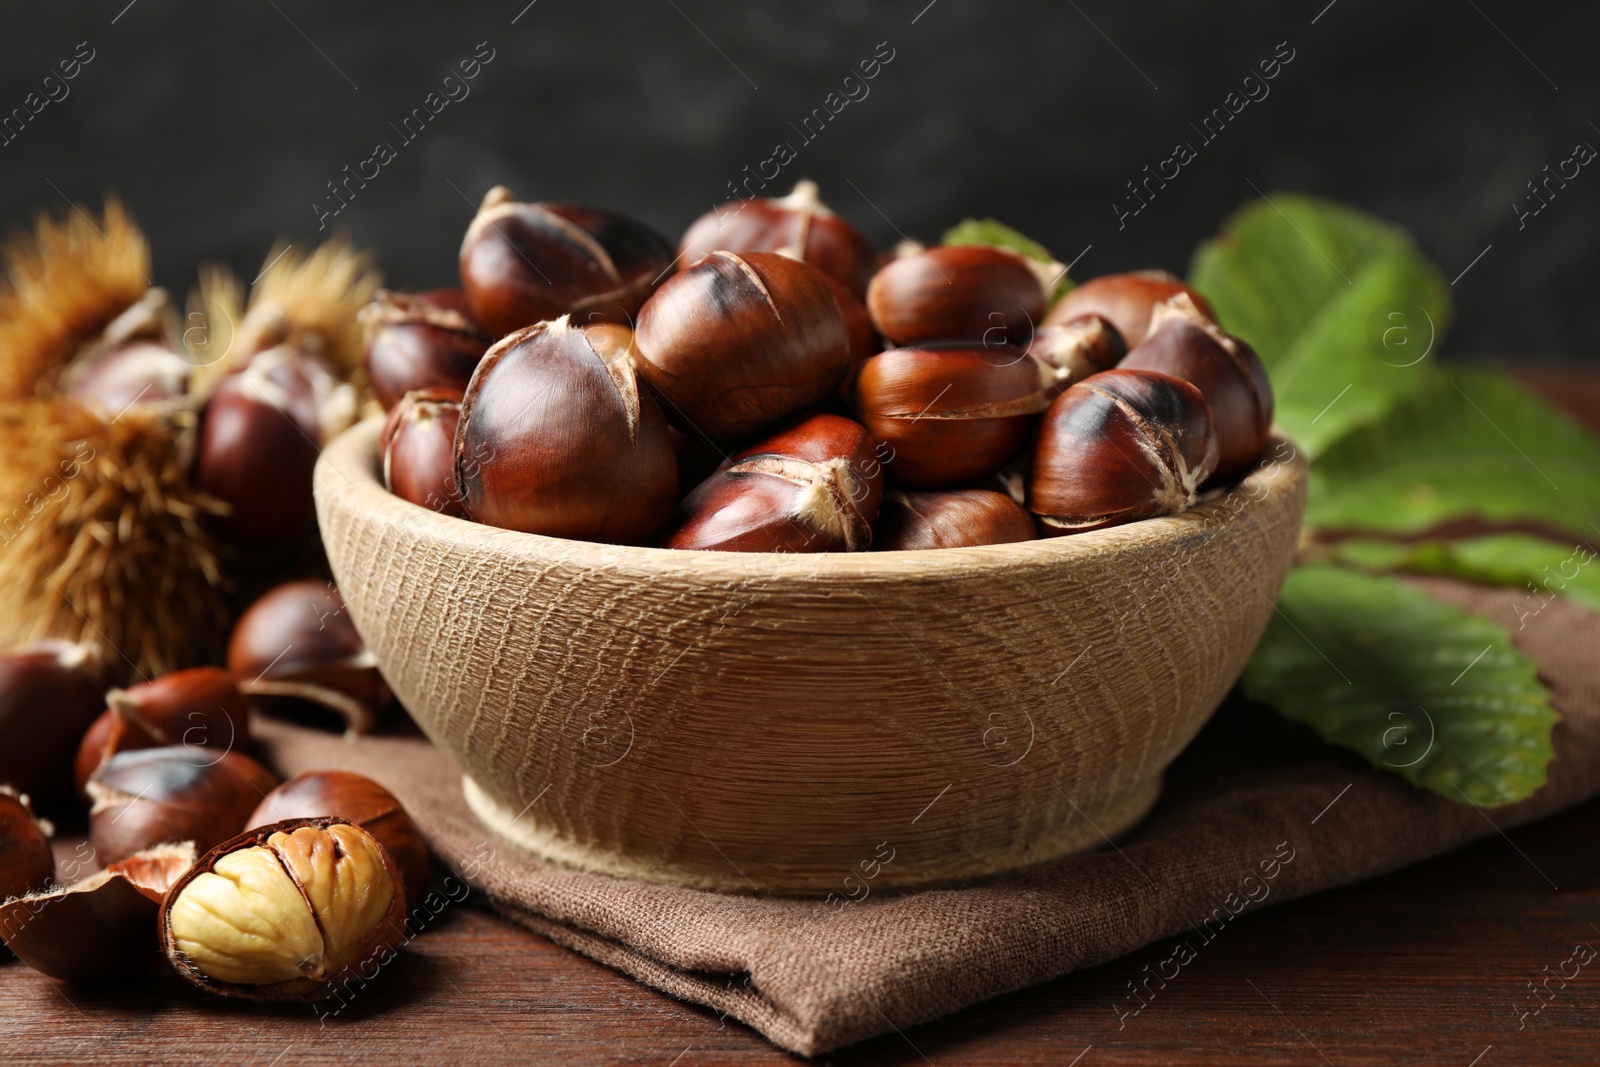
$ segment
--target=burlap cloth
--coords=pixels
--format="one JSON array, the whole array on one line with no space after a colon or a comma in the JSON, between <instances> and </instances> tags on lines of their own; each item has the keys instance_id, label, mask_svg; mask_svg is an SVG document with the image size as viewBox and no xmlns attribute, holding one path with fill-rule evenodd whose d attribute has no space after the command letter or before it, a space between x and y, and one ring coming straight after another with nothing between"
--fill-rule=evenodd
<instances>
[{"instance_id":1,"label":"burlap cloth","mask_svg":"<svg viewBox=\"0 0 1600 1067\"><path fill-rule=\"evenodd\" d=\"M308 728L265 723L266 754L284 774L334 766L368 774L386 785L406 803L442 861L509 919L655 987L739 1018L784 1048L809 1056L928 1020L1012 990L1117 957L1163 937L1185 932L1200 944L1238 911L1268 905L1380 875L1567 808L1600 791L1600 615L1557 601L1528 617L1529 593L1426 580L1434 596L1492 617L1512 631L1517 646L1537 660L1560 714L1548 784L1521 805L1485 811L1421 791L1320 744L1306 732L1257 709L1228 707L1171 770L1164 799L1143 825L1113 847L970 887L871 896L837 911L814 900L734 896L620 880L533 859L488 834L463 803L459 770L419 736L371 738L348 744Z\"/></svg>"}]
</instances>

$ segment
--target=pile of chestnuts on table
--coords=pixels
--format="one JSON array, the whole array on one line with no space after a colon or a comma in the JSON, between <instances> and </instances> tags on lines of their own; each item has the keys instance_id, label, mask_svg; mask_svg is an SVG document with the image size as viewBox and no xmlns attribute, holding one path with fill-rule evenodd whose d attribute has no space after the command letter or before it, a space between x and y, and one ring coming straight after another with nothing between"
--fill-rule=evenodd
<instances>
[{"instance_id":1,"label":"pile of chestnuts on table","mask_svg":"<svg viewBox=\"0 0 1600 1067\"><path fill-rule=\"evenodd\" d=\"M1100 276L1051 301L1065 268L995 244L906 245L882 256L804 182L788 198L738 200L693 222L677 248L639 221L575 203L519 203L501 186L489 192L460 248L461 290L382 294L364 310L366 369L388 416L380 440L382 474L389 491L424 507L493 526L572 539L704 550L811 552L967 547L1077 533L1185 510L1206 486L1238 477L1260 456L1272 425L1273 397L1263 365L1247 343L1224 332L1204 297L1166 272Z\"/></svg>"}]
</instances>

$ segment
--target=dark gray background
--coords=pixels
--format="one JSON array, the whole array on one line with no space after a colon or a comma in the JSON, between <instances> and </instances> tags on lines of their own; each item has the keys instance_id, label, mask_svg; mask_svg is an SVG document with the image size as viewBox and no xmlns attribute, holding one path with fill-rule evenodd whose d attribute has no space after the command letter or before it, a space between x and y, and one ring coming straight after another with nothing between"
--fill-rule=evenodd
<instances>
[{"instance_id":1,"label":"dark gray background","mask_svg":"<svg viewBox=\"0 0 1600 1067\"><path fill-rule=\"evenodd\" d=\"M112 0L101 4L6 4L0 30L0 114L11 110L84 40L96 51L63 100L48 105L1 154L0 223L23 226L35 211L120 190L154 241L157 282L184 291L200 259L223 259L251 278L280 233L307 247L318 237L314 201L385 139L400 152L333 222L376 252L393 286L453 285L457 242L485 188L503 181L525 199L580 199L636 214L675 239L691 219L728 195L726 183L787 139L801 151L775 184L813 176L829 201L882 246L904 233L930 239L963 214L993 214L1043 241L1065 261L1083 252L1075 277L1156 264L1184 272L1192 248L1259 187L1324 193L1406 224L1451 279L1492 246L1454 288L1460 319L1446 349L1453 354L1594 358L1600 341L1600 167L1588 167L1520 231L1511 205L1545 166L1567 158L1578 140L1600 145L1600 84L1595 65L1600 5L1502 0L1243 2L1225 4L935 0L730 4L704 0L506 0L492 4L312 3L307 0L236 0L227 4ZM1112 205L1146 164L1155 164L1284 40L1296 58L1148 207L1119 231ZM390 129L484 40L495 52L462 101L448 105L409 146ZM790 129L886 40L896 53L860 102L850 104L809 145Z\"/></svg>"}]
</instances>

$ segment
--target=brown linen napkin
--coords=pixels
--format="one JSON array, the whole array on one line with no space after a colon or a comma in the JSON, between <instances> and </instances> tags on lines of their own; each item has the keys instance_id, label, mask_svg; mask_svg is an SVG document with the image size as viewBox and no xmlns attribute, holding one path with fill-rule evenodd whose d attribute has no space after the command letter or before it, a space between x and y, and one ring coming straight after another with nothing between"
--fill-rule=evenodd
<instances>
[{"instance_id":1,"label":"brown linen napkin","mask_svg":"<svg viewBox=\"0 0 1600 1067\"><path fill-rule=\"evenodd\" d=\"M345 744L327 734L280 723L263 724L267 754L285 774L334 766L367 774L392 789L410 809L441 860L511 920L671 994L731 1014L784 1048L810 1056L928 1020L994 996L1118 957L1161 938L1181 933L1192 951L1201 947L1240 912L1370 878L1552 814L1600 792L1600 615L1562 602L1520 619L1525 594L1433 579L1418 583L1439 598L1491 617L1510 629L1519 648L1536 659L1561 715L1548 784L1524 803L1488 812L1425 793L1315 742L1309 733L1268 715L1228 709L1172 768L1164 798L1144 824L1116 846L978 885L869 897L839 908L816 900L736 896L622 880L531 858L489 834L462 800L460 771L421 737L378 737Z\"/></svg>"}]
</instances>

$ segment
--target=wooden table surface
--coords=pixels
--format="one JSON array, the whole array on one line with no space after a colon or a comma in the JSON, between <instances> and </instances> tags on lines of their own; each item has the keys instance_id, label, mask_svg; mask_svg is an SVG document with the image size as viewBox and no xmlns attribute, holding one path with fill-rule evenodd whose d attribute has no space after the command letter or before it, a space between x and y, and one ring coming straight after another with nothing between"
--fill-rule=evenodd
<instances>
[{"instance_id":1,"label":"wooden table surface","mask_svg":"<svg viewBox=\"0 0 1600 1067\"><path fill-rule=\"evenodd\" d=\"M1164 945L821 1058L826 1063L1131 1064L1444 1064L1465 1067L1600 1063L1600 959L1567 980L1551 979L1582 943L1600 948L1600 806L1600 801L1381 879L1244 916L1138 1016L1119 1029L1114 1010L1132 980L1171 952ZM432 929L411 943L384 977L337 1017L321 1019L307 1006L257 1007L201 998L175 978L153 978L131 989L64 989L14 962L0 963L0 1062L20 1064L425 1064L528 1063L753 1064L795 1061L737 1022L665 996L477 909L470 899L443 912ZM1592 425L1600 426L1600 374L1549 369L1524 373L1528 381Z\"/></svg>"}]
</instances>

